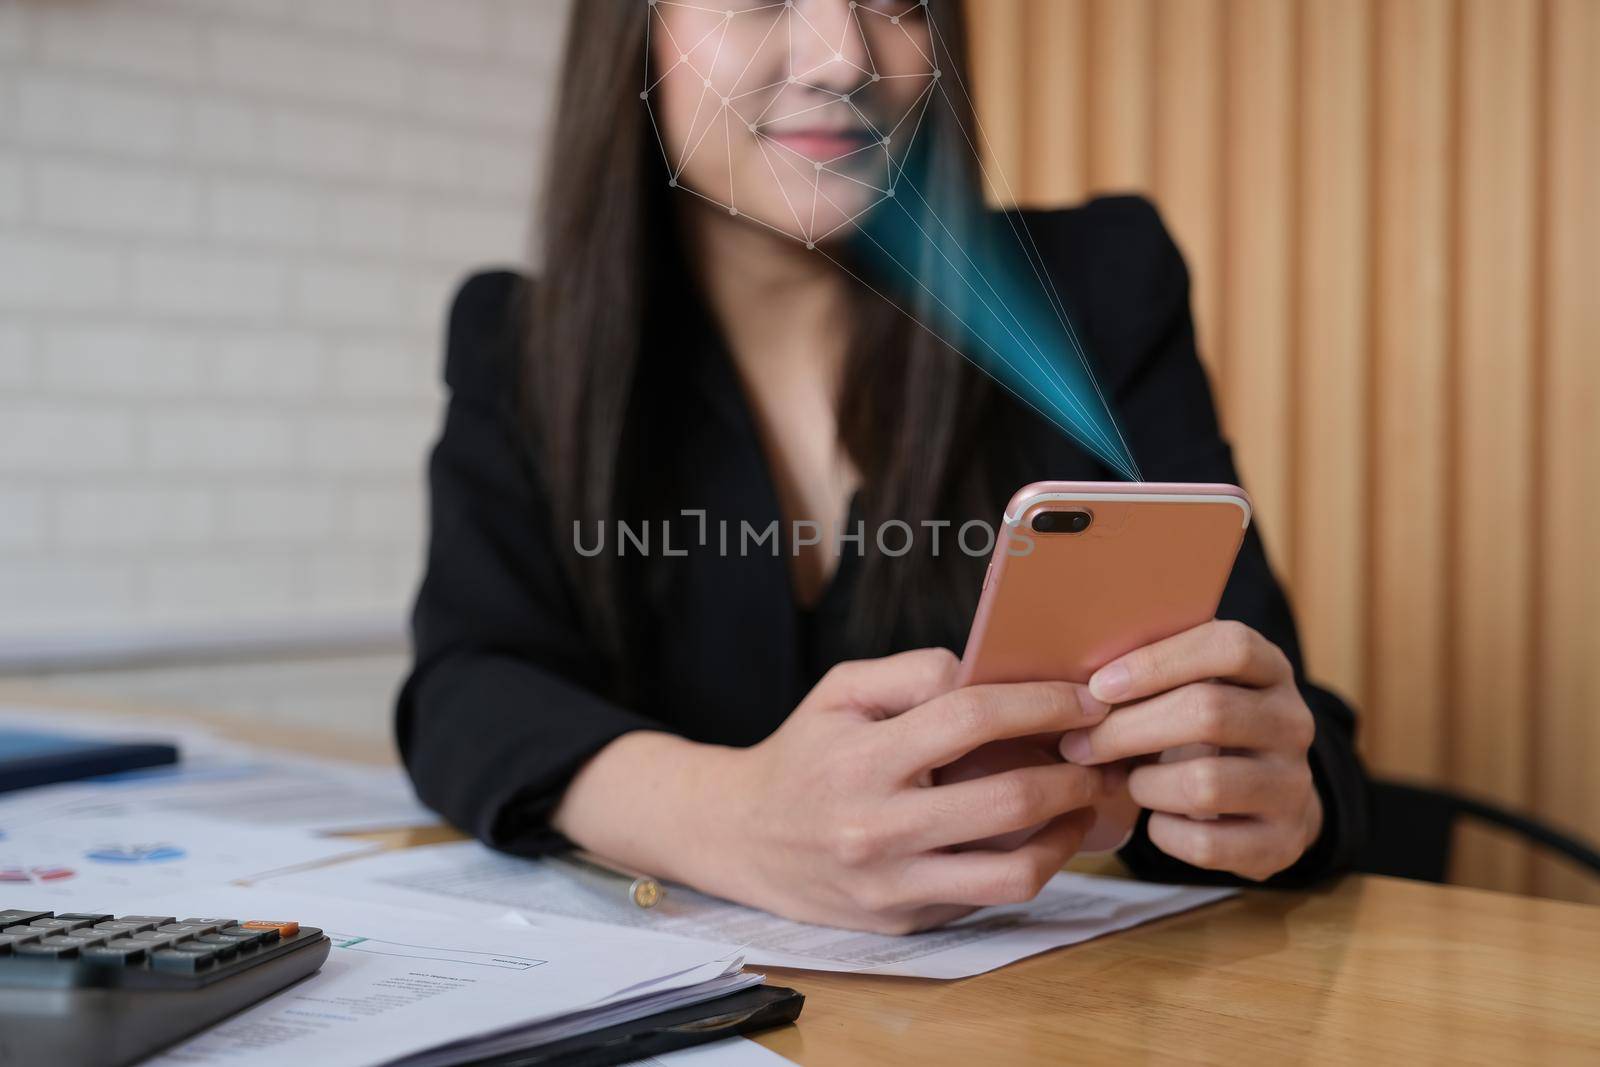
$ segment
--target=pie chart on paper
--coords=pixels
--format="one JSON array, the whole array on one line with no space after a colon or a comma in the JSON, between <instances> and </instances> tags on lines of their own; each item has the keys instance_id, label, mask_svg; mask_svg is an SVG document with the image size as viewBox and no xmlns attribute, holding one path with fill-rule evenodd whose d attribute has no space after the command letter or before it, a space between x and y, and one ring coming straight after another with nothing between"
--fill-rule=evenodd
<instances>
[{"instance_id":1,"label":"pie chart on paper","mask_svg":"<svg viewBox=\"0 0 1600 1067\"><path fill-rule=\"evenodd\" d=\"M264 872L296 867L367 850L369 843L316 837L298 830L288 831L127 804L98 806L84 812L68 805L46 810L28 825L5 824L6 840L0 843L0 901L9 893L22 905L69 910L104 907L104 902L121 896L160 895L195 886L220 885Z\"/></svg>"},{"instance_id":2,"label":"pie chart on paper","mask_svg":"<svg viewBox=\"0 0 1600 1067\"><path fill-rule=\"evenodd\" d=\"M126 865L165 863L185 858L186 852L182 847L166 843L156 844L107 845L94 848L85 853L85 859L99 863Z\"/></svg>"}]
</instances>

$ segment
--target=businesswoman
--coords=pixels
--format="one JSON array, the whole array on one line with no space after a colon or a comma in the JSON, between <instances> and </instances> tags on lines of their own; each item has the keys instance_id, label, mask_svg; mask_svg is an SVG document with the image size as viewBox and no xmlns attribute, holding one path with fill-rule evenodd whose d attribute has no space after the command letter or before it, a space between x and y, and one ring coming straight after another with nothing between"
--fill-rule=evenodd
<instances>
[{"instance_id":1,"label":"businesswoman","mask_svg":"<svg viewBox=\"0 0 1600 1067\"><path fill-rule=\"evenodd\" d=\"M896 933L929 927L981 906L1027 900L1093 832L1148 878L1306 883L1347 866L1365 834L1364 786L1346 706L1304 680L1292 616L1255 533L1246 542L1215 622L1125 656L1082 687L1061 682L953 688L985 561L920 538L903 556L885 551L871 531L894 519L922 532L998 516L1013 490L1031 480L1111 478L1111 471L978 372L873 278L852 237L883 208L884 177L900 167L941 223L971 219L980 204L958 3L948 0L580 4L570 29L544 202L544 266L535 282L504 274L478 275L459 293L449 327L449 413L431 465L432 542L414 619L415 665L398 703L398 740L420 796L449 820L497 848L533 855L574 843L635 867L801 920ZM1151 480L1226 482L1237 479L1194 347L1184 265L1150 205L1124 197L1069 210L1015 215L1072 315L1133 453ZM771 526L867 531L858 542L783 534L777 552L716 534ZM619 520L655 534L654 552L597 540ZM1201 741L1217 755L1159 764L1158 753Z\"/></svg>"}]
</instances>

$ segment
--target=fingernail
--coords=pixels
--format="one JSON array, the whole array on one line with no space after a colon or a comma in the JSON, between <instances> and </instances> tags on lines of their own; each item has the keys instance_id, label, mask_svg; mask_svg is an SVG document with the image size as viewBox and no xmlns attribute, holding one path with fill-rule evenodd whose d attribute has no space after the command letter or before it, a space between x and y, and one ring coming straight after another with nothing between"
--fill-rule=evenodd
<instances>
[{"instance_id":1,"label":"fingernail","mask_svg":"<svg viewBox=\"0 0 1600 1067\"><path fill-rule=\"evenodd\" d=\"M1068 731L1062 735L1059 747L1064 759L1074 763L1084 763L1092 757L1092 747L1085 731Z\"/></svg>"},{"instance_id":2,"label":"fingernail","mask_svg":"<svg viewBox=\"0 0 1600 1067\"><path fill-rule=\"evenodd\" d=\"M1087 716L1098 720L1104 717L1111 709L1111 705L1097 698L1086 688L1079 688L1078 693L1078 701L1080 705L1080 710Z\"/></svg>"},{"instance_id":3,"label":"fingernail","mask_svg":"<svg viewBox=\"0 0 1600 1067\"><path fill-rule=\"evenodd\" d=\"M1089 686L1094 695L1101 700L1114 703L1128 691L1131 685L1131 674L1126 664L1115 662L1097 671L1090 680Z\"/></svg>"}]
</instances>

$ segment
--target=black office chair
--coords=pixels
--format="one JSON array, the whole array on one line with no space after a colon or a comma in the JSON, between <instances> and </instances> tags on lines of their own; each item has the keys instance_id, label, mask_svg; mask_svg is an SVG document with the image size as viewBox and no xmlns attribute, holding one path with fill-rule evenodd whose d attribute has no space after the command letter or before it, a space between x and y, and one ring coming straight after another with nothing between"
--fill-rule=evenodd
<instances>
[{"instance_id":1,"label":"black office chair","mask_svg":"<svg viewBox=\"0 0 1600 1067\"><path fill-rule=\"evenodd\" d=\"M1514 833L1561 856L1600 878L1600 852L1588 843L1538 821L1487 802L1450 791L1379 779L1373 781L1371 799L1372 836L1360 867L1365 872L1439 883L1447 881L1455 824L1463 817L1473 818Z\"/></svg>"}]
</instances>

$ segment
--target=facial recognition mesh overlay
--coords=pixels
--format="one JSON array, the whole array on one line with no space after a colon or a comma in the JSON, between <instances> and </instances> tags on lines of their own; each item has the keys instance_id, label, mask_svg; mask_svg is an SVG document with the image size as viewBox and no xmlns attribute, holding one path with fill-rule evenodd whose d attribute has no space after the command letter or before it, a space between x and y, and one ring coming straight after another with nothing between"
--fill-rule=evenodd
<instances>
[{"instance_id":1,"label":"facial recognition mesh overlay","mask_svg":"<svg viewBox=\"0 0 1600 1067\"><path fill-rule=\"evenodd\" d=\"M672 187L729 214L802 243L902 310L1122 476L1137 480L1140 474L1037 247L1015 213L987 213L974 183L952 180L954 172L980 175L1007 200L1014 199L1003 172L983 159L988 140L975 117L970 129L956 117L973 112L971 97L927 0L642 0L648 5L644 105Z\"/></svg>"}]
</instances>

